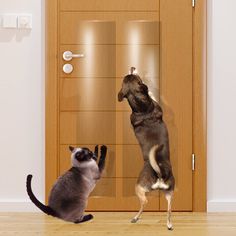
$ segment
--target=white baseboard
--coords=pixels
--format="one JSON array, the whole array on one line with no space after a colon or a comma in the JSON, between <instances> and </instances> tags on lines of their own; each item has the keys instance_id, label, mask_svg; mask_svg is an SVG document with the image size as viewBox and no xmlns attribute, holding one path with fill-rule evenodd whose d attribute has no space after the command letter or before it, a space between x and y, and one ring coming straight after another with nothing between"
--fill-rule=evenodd
<instances>
[{"instance_id":1,"label":"white baseboard","mask_svg":"<svg viewBox=\"0 0 236 236\"><path fill-rule=\"evenodd\" d=\"M234 201L221 201L211 200L213 201L208 201L207 206L207 211L210 212L236 212L236 200Z\"/></svg>"},{"instance_id":2,"label":"white baseboard","mask_svg":"<svg viewBox=\"0 0 236 236\"><path fill-rule=\"evenodd\" d=\"M0 201L0 212L40 212L40 211L32 202L28 201Z\"/></svg>"}]
</instances>

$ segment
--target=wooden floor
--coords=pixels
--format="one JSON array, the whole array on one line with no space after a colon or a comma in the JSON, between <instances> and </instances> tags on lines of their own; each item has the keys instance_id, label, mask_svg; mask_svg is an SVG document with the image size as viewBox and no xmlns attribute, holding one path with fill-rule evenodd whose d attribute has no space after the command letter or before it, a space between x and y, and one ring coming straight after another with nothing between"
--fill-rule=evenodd
<instances>
[{"instance_id":1,"label":"wooden floor","mask_svg":"<svg viewBox=\"0 0 236 236\"><path fill-rule=\"evenodd\" d=\"M166 235L189 236L236 236L236 213L219 213L215 214L197 213L173 213L173 218L174 230L169 232L166 228L166 218L164 213L144 213L142 218L137 224L131 224L130 219L135 214L131 212L127 213L118 212L118 213L94 212L94 219L90 222L77 225L76 224L68 223L52 217L46 216L40 213L0 213L0 235L34 236L55 235L59 236L63 235L68 236L72 235L101 236L111 235L134 236L153 236Z\"/></svg>"}]
</instances>

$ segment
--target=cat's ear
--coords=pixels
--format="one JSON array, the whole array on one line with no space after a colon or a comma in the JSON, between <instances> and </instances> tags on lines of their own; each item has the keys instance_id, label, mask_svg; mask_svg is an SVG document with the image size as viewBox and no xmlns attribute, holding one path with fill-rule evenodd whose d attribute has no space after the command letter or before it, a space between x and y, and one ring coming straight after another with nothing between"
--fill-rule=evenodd
<instances>
[{"instance_id":1,"label":"cat's ear","mask_svg":"<svg viewBox=\"0 0 236 236\"><path fill-rule=\"evenodd\" d=\"M71 146L69 146L69 150L72 152L73 152L75 148Z\"/></svg>"}]
</instances>

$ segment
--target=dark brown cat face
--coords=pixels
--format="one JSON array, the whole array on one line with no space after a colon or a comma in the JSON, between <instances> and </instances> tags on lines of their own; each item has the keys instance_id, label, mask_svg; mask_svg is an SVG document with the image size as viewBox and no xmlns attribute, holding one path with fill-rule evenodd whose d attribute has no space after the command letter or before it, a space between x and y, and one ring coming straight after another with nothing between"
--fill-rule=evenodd
<instances>
[{"instance_id":1,"label":"dark brown cat face","mask_svg":"<svg viewBox=\"0 0 236 236\"><path fill-rule=\"evenodd\" d=\"M87 148L80 148L79 150L78 148L74 155L75 159L79 162L83 162L91 160L93 157L93 152L91 151Z\"/></svg>"},{"instance_id":2,"label":"dark brown cat face","mask_svg":"<svg viewBox=\"0 0 236 236\"><path fill-rule=\"evenodd\" d=\"M82 164L87 162L88 163L94 161L96 162L96 156L92 151L85 147L83 148L77 148L70 146L69 147L70 151L72 152L71 157L73 166L78 166Z\"/></svg>"}]
</instances>

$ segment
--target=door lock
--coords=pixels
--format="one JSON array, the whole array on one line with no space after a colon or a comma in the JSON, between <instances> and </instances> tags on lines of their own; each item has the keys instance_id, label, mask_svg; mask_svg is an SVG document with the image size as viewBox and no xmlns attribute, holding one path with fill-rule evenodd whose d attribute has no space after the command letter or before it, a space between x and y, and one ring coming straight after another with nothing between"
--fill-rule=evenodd
<instances>
[{"instance_id":1,"label":"door lock","mask_svg":"<svg viewBox=\"0 0 236 236\"><path fill-rule=\"evenodd\" d=\"M73 66L70 64L64 64L63 67L63 72L67 74L70 74L73 70Z\"/></svg>"}]
</instances>

